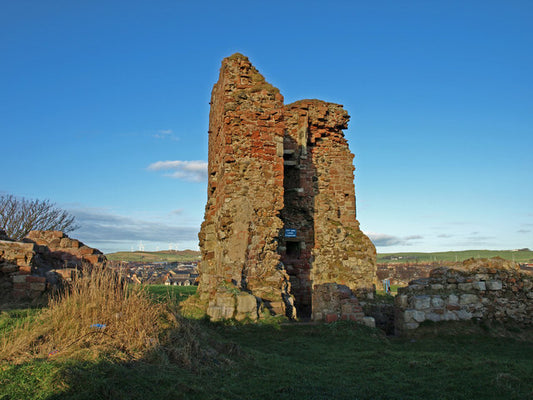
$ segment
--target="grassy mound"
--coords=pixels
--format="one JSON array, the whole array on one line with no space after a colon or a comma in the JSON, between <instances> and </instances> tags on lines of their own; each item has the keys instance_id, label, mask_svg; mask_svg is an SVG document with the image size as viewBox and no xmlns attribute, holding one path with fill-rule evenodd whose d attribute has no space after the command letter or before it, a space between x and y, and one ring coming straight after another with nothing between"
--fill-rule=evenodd
<instances>
[{"instance_id":1,"label":"grassy mound","mask_svg":"<svg viewBox=\"0 0 533 400\"><path fill-rule=\"evenodd\" d=\"M154 303L146 292L139 288L130 288L111 270L104 268L95 268L85 273L57 296L50 299L49 306L33 318L26 320L22 325L14 327L0 339L0 358L17 364L32 359L57 359L66 358L90 361L103 358L113 360L138 360L142 358L160 357L161 351L173 354L170 358L188 362L194 358L193 354L199 347L189 324L176 313L165 303Z\"/></svg>"}]
</instances>

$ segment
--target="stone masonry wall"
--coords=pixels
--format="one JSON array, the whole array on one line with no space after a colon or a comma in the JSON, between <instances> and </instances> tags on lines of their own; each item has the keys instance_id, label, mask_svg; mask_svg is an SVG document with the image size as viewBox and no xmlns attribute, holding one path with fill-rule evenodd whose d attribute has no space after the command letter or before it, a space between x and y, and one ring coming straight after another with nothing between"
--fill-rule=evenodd
<instances>
[{"instance_id":1,"label":"stone masonry wall","mask_svg":"<svg viewBox=\"0 0 533 400\"><path fill-rule=\"evenodd\" d=\"M341 320L359 322L371 327L375 327L375 322L373 317L365 316L363 309L358 300L351 289L347 286L334 283L326 283L328 284L315 285L313 292L313 320L317 321L321 321L329 323Z\"/></svg>"},{"instance_id":2,"label":"stone masonry wall","mask_svg":"<svg viewBox=\"0 0 533 400\"><path fill-rule=\"evenodd\" d=\"M469 320L473 318L506 322L510 321L522 325L531 325L533 321L533 277L520 271L517 264L497 258L493 259L466 260L459 269L443 267L433 270L429 277L412 281L408 287L398 289L398 294L395 299L396 314L395 323L397 333L404 334L419 327L420 323L428 320L436 322L442 321Z\"/></svg>"},{"instance_id":3,"label":"stone masonry wall","mask_svg":"<svg viewBox=\"0 0 533 400\"><path fill-rule=\"evenodd\" d=\"M384 279L389 279L391 285L407 286L410 281L417 279L429 277L431 271L436 268L444 266L453 268L458 263L452 262L443 262L421 263L416 263L412 262L410 263L378 263L376 272L377 276L377 282L378 286L381 286Z\"/></svg>"},{"instance_id":4,"label":"stone masonry wall","mask_svg":"<svg viewBox=\"0 0 533 400\"><path fill-rule=\"evenodd\" d=\"M21 242L9 240L0 240L0 286L2 298L31 299L38 297L47 289L47 285L56 283L60 279L69 279L75 269L85 263L93 265L103 265L106 260L104 255L96 249L91 248L59 231L33 231Z\"/></svg>"},{"instance_id":5,"label":"stone masonry wall","mask_svg":"<svg viewBox=\"0 0 533 400\"><path fill-rule=\"evenodd\" d=\"M346 286L355 291L366 290L371 292L375 277L375 248L369 239L360 230L356 215L353 157L343 133L350 118L341 105L315 100L302 100L285 106L285 117L287 128L285 140L285 206L282 216L286 228L295 228L298 234L294 239L280 238L283 245L282 258L291 277L292 291L296 298L297 309L302 302L311 305L312 292L320 285L334 282ZM292 251L293 255L287 254L292 240L300 244L300 248ZM316 308L322 303L313 301L313 315L324 315Z\"/></svg>"},{"instance_id":6,"label":"stone masonry wall","mask_svg":"<svg viewBox=\"0 0 533 400\"><path fill-rule=\"evenodd\" d=\"M234 318L258 318L265 312L292 317L311 317L313 309L313 290L316 285L339 283L353 290L371 290L375 277L375 248L359 228L355 213L352 155L342 131L346 128L349 117L340 105L314 100L304 100L285 107L279 90L268 84L246 57L236 54L223 60L219 78L212 91L209 131L209 166L208 197L203 224L199 236L202 255L198 296L185 303L185 307L193 306L202 309L211 319Z\"/></svg>"},{"instance_id":7,"label":"stone masonry wall","mask_svg":"<svg viewBox=\"0 0 533 400\"><path fill-rule=\"evenodd\" d=\"M209 163L208 200L199 238L202 257L198 292L202 303L208 302L207 313L213 319L236 317L238 301L235 296L241 292L253 294L261 304L276 314L284 314L287 307L283 297L288 297L288 277L283 269L279 268L280 257L277 251L277 238L283 225L279 216L283 203L283 136L285 127L283 121L283 98L277 89L267 83L246 57L238 54L223 60L219 79L212 91L209 131ZM251 317L255 318L256 310L252 310Z\"/></svg>"}]
</instances>

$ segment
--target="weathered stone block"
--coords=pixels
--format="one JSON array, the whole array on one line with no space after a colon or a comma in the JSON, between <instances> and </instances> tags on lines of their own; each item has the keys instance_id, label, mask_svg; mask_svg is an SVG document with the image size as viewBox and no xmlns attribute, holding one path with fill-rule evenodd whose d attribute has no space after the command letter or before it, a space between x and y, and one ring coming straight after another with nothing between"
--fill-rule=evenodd
<instances>
[{"instance_id":1,"label":"weathered stone block","mask_svg":"<svg viewBox=\"0 0 533 400\"><path fill-rule=\"evenodd\" d=\"M501 281L493 280L492 281L488 281L486 282L486 286L487 290L491 290L493 291L497 290L501 290L503 286Z\"/></svg>"},{"instance_id":2,"label":"weathered stone block","mask_svg":"<svg viewBox=\"0 0 533 400\"><path fill-rule=\"evenodd\" d=\"M437 322L442 320L442 315L441 315L437 313L431 312L426 314L426 319L435 322Z\"/></svg>"},{"instance_id":3,"label":"weathered stone block","mask_svg":"<svg viewBox=\"0 0 533 400\"><path fill-rule=\"evenodd\" d=\"M244 292L237 295L237 316L239 317L244 316L248 317L252 319L257 319L257 299L252 295Z\"/></svg>"},{"instance_id":4,"label":"weathered stone block","mask_svg":"<svg viewBox=\"0 0 533 400\"><path fill-rule=\"evenodd\" d=\"M485 291L486 289L486 283L483 281L475 281L477 282L473 282L472 287L473 285L473 289L481 291Z\"/></svg>"},{"instance_id":5,"label":"weathered stone block","mask_svg":"<svg viewBox=\"0 0 533 400\"><path fill-rule=\"evenodd\" d=\"M43 292L46 288L46 284L45 283L33 282L34 283L30 283L30 290L35 291Z\"/></svg>"},{"instance_id":6,"label":"weathered stone block","mask_svg":"<svg viewBox=\"0 0 533 400\"><path fill-rule=\"evenodd\" d=\"M376 323L374 318L369 316L366 316L362 318L361 323L369 327L374 328L376 327Z\"/></svg>"},{"instance_id":7,"label":"weathered stone block","mask_svg":"<svg viewBox=\"0 0 533 400\"><path fill-rule=\"evenodd\" d=\"M458 296L454 294L450 294L448 297L448 304L458 304L459 300L459 298Z\"/></svg>"},{"instance_id":8,"label":"weathered stone block","mask_svg":"<svg viewBox=\"0 0 533 400\"><path fill-rule=\"evenodd\" d=\"M403 308L407 308L408 306L408 296L406 295L397 295L395 299L395 303L397 306L398 307Z\"/></svg>"},{"instance_id":9,"label":"weathered stone block","mask_svg":"<svg viewBox=\"0 0 533 400\"><path fill-rule=\"evenodd\" d=\"M9 274L18 271L19 267L17 265L11 264L3 264L1 268L2 273L7 274Z\"/></svg>"},{"instance_id":10,"label":"weathered stone block","mask_svg":"<svg viewBox=\"0 0 533 400\"><path fill-rule=\"evenodd\" d=\"M410 321L423 322L425 319L425 314L423 311L413 310L405 310L404 315L405 321L410 322Z\"/></svg>"},{"instance_id":11,"label":"weathered stone block","mask_svg":"<svg viewBox=\"0 0 533 400\"><path fill-rule=\"evenodd\" d=\"M426 309L430 307L431 305L431 296L421 295L419 296L415 296L413 302L413 307L418 310Z\"/></svg>"},{"instance_id":12,"label":"weathered stone block","mask_svg":"<svg viewBox=\"0 0 533 400\"><path fill-rule=\"evenodd\" d=\"M435 297L432 297L431 302L432 307L434 307L439 308L444 307L445 302L444 301L441 297L437 296L433 296Z\"/></svg>"},{"instance_id":13,"label":"weathered stone block","mask_svg":"<svg viewBox=\"0 0 533 400\"><path fill-rule=\"evenodd\" d=\"M459 319L457 315L453 312L449 311L447 312L445 312L442 317L442 320L451 321L455 321Z\"/></svg>"},{"instance_id":14,"label":"weathered stone block","mask_svg":"<svg viewBox=\"0 0 533 400\"><path fill-rule=\"evenodd\" d=\"M26 281L27 275L15 275L11 278L13 279L13 283L26 283Z\"/></svg>"},{"instance_id":15,"label":"weathered stone block","mask_svg":"<svg viewBox=\"0 0 533 400\"><path fill-rule=\"evenodd\" d=\"M459 283L458 285L458 289L462 291L467 291L472 289L472 283Z\"/></svg>"},{"instance_id":16,"label":"weathered stone block","mask_svg":"<svg viewBox=\"0 0 533 400\"><path fill-rule=\"evenodd\" d=\"M331 323L336 321L340 318L339 317L338 315L334 313L331 313L326 315L325 320L327 323Z\"/></svg>"},{"instance_id":17,"label":"weathered stone block","mask_svg":"<svg viewBox=\"0 0 533 400\"><path fill-rule=\"evenodd\" d=\"M473 314L463 309L456 311L456 314L459 319L464 320L468 320L472 318L473 316Z\"/></svg>"},{"instance_id":18,"label":"weathered stone block","mask_svg":"<svg viewBox=\"0 0 533 400\"><path fill-rule=\"evenodd\" d=\"M473 304L480 303L480 299L478 295L472 294L461 294L459 304L464 305L469 304Z\"/></svg>"}]
</instances>

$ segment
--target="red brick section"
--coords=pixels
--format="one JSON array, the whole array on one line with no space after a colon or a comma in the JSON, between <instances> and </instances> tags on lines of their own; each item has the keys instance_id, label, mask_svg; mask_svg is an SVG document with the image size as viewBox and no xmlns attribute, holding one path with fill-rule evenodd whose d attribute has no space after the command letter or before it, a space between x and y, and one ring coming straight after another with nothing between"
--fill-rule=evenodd
<instances>
[{"instance_id":1,"label":"red brick section","mask_svg":"<svg viewBox=\"0 0 533 400\"><path fill-rule=\"evenodd\" d=\"M314 285L313 296L313 320L322 321L329 323L339 320L347 321L362 322L365 316L364 312L357 299L350 288L344 285L339 285L335 283L324 283L326 284Z\"/></svg>"},{"instance_id":2,"label":"red brick section","mask_svg":"<svg viewBox=\"0 0 533 400\"><path fill-rule=\"evenodd\" d=\"M367 236L360 231L356 216L353 157L343 133L346 128L349 117L341 105L315 100L303 100L286 106L286 118L289 138L285 140L298 148L297 162L300 190L290 197L286 196L285 223L299 226L305 245L301 259L313 260L311 269L310 262L301 263L296 274L299 278L299 287L305 281L306 285L303 293L295 292L296 300L303 296L307 302L311 292L310 281L314 285L334 282L342 284L357 292L362 290L371 291L375 280L375 248ZM296 217L292 221L290 214Z\"/></svg>"},{"instance_id":3,"label":"red brick section","mask_svg":"<svg viewBox=\"0 0 533 400\"><path fill-rule=\"evenodd\" d=\"M287 294L287 276L283 270L278 268L280 258L277 252L277 238L283 225L278 215L283 205L283 136L285 127L283 120L283 98L278 89L267 83L246 57L236 54L223 60L219 79L212 91L209 131L209 164L208 199L204 219L199 236L202 253L200 272L199 294L204 303L216 297L215 293L226 290L228 286L251 293L275 313L282 314L286 311L282 295Z\"/></svg>"},{"instance_id":4,"label":"red brick section","mask_svg":"<svg viewBox=\"0 0 533 400\"><path fill-rule=\"evenodd\" d=\"M355 214L352 155L343 134L349 117L340 105L314 100L305 100L285 106L279 90L268 84L246 57L236 54L223 60L219 79L212 91L209 131L209 166L208 197L203 224L199 235L202 260L200 267L199 299L191 299L185 306L194 305L202 309L213 319L237 317L248 313L254 320L264 311L295 316L294 299L299 316L311 317L314 285L337 282L355 290L371 290L375 277L375 247L360 230ZM287 237L283 228L296 230L296 237ZM253 300L241 294L254 295L258 305L256 310Z\"/></svg>"}]
</instances>

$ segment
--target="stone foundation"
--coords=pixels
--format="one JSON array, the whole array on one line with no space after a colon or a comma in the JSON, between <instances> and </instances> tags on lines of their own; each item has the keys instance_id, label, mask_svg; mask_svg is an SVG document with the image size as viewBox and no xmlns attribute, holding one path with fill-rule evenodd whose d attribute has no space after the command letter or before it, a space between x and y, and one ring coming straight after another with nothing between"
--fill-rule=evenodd
<instances>
[{"instance_id":1,"label":"stone foundation","mask_svg":"<svg viewBox=\"0 0 533 400\"><path fill-rule=\"evenodd\" d=\"M349 287L333 283L316 285L313 290L313 312L312 319L316 321L321 321L329 323L342 320L362 323L368 326L375 327L375 323L372 317L365 316L363 309Z\"/></svg>"},{"instance_id":2,"label":"stone foundation","mask_svg":"<svg viewBox=\"0 0 533 400\"><path fill-rule=\"evenodd\" d=\"M428 320L433 322L477 319L510 322L526 326L533 324L533 278L528 274L520 272L518 264L500 259L482 259L464 261L460 269L443 267L432 270L429 277L412 281L408 287L398 289L398 294L395 299L395 325L397 334L405 334L419 327L421 323Z\"/></svg>"}]
</instances>

